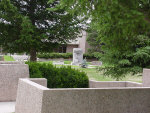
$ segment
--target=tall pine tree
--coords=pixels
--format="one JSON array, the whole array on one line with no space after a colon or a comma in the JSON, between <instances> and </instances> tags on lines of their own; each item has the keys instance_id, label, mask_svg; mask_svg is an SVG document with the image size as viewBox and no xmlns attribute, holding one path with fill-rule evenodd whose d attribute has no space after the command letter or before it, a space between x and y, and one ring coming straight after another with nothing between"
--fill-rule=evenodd
<instances>
[{"instance_id":1,"label":"tall pine tree","mask_svg":"<svg viewBox=\"0 0 150 113\"><path fill-rule=\"evenodd\" d=\"M88 15L92 22L90 23L92 24L94 28L92 29L97 29L98 33L98 37L101 42L105 44L101 48L104 53L105 54L101 54L101 59L103 62L109 64L106 66L101 68L105 73L106 75L110 75L118 79L125 76L127 73L131 73L132 72L134 74L142 71L142 68L150 67L150 0L68 0L61 0L61 4L56 7L67 7L68 11L69 11L74 14L76 14L76 12L80 12L77 14L84 16L84 15Z\"/></svg>"},{"instance_id":2,"label":"tall pine tree","mask_svg":"<svg viewBox=\"0 0 150 113\"><path fill-rule=\"evenodd\" d=\"M48 3L48 0L0 0L0 45L2 45L4 49L12 53L17 52L26 52L30 53L30 60L32 61L36 61L36 53L39 52L46 52L50 51L58 45L60 44L64 44L71 39L77 38L76 37L81 29L81 23L82 23L79 19L77 15L72 15L66 12L64 7L63 8L53 11L48 10L48 8L52 8L59 4L59 0L56 0L52 3Z\"/></svg>"}]
</instances>

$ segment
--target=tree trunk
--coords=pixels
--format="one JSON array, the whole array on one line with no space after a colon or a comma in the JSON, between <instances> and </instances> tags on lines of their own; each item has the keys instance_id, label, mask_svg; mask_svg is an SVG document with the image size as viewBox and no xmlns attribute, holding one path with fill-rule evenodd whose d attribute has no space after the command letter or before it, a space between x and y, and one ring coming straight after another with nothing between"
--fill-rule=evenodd
<instances>
[{"instance_id":1,"label":"tree trunk","mask_svg":"<svg viewBox=\"0 0 150 113\"><path fill-rule=\"evenodd\" d=\"M37 61L36 50L37 49L31 49L30 52L30 61L35 62Z\"/></svg>"}]
</instances>

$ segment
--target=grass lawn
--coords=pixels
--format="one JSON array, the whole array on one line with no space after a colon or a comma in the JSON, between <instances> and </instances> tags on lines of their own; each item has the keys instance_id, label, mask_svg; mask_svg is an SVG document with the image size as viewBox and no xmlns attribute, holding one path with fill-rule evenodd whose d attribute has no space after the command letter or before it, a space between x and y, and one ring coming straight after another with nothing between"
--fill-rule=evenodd
<instances>
[{"instance_id":1,"label":"grass lawn","mask_svg":"<svg viewBox=\"0 0 150 113\"><path fill-rule=\"evenodd\" d=\"M80 70L86 72L88 77L90 77L88 78L92 80L103 81L115 81L117 80L110 77L106 76L103 76L103 73L96 70L96 68L90 68L92 69L84 68L86 69L82 68L79 68ZM141 84L142 80L142 76L136 75L127 75L126 77L121 79L120 81L127 81L140 82Z\"/></svg>"},{"instance_id":2,"label":"grass lawn","mask_svg":"<svg viewBox=\"0 0 150 113\"><path fill-rule=\"evenodd\" d=\"M82 68L78 66L73 66L75 65L71 66L73 68L78 69L85 72L86 74L87 72L87 76L88 76L90 80L105 81L116 81L116 79L106 76L103 76L103 72L101 72L97 71L96 66L93 66L93 68ZM127 81L140 82L141 84L142 80L142 76L136 75L127 75L126 77L121 79L120 81ZM69 64L72 62L70 61L64 61L65 64ZM56 65L56 67L67 66L69 65ZM40 62L43 63L52 63L52 61L48 61L50 62Z\"/></svg>"},{"instance_id":3,"label":"grass lawn","mask_svg":"<svg viewBox=\"0 0 150 113\"><path fill-rule=\"evenodd\" d=\"M94 68L81 68L78 66L72 66L72 68L78 69L85 72L86 74L87 72L87 76L88 76L90 80L105 81L116 81L116 79L110 78L112 77L104 76L103 77L103 73L96 70L98 69ZM142 76L136 75L132 76L134 75L127 75L126 77L121 79L120 81L127 81L140 82L141 84L142 80ZM63 66L61 65L55 65L58 67Z\"/></svg>"},{"instance_id":4,"label":"grass lawn","mask_svg":"<svg viewBox=\"0 0 150 113\"><path fill-rule=\"evenodd\" d=\"M64 61L64 64L71 64L72 61Z\"/></svg>"},{"instance_id":5,"label":"grass lawn","mask_svg":"<svg viewBox=\"0 0 150 113\"><path fill-rule=\"evenodd\" d=\"M15 61L11 56L5 55L4 57L4 61Z\"/></svg>"}]
</instances>

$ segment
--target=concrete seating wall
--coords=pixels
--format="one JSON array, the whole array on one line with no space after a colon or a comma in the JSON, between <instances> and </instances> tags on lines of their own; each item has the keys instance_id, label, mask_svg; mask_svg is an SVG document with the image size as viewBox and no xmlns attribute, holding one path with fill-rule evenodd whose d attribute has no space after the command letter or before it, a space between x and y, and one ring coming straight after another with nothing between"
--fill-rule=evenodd
<instances>
[{"instance_id":1,"label":"concrete seating wall","mask_svg":"<svg viewBox=\"0 0 150 113\"><path fill-rule=\"evenodd\" d=\"M141 83L134 82L126 81L126 87L143 87L143 84Z\"/></svg>"},{"instance_id":2,"label":"concrete seating wall","mask_svg":"<svg viewBox=\"0 0 150 113\"><path fill-rule=\"evenodd\" d=\"M150 101L150 88L148 87L133 87L103 88L81 88L59 89L49 89L34 82L29 79L20 79L19 83L17 96L16 109L15 113L150 113L150 104L149 99Z\"/></svg>"},{"instance_id":3,"label":"concrete seating wall","mask_svg":"<svg viewBox=\"0 0 150 113\"><path fill-rule=\"evenodd\" d=\"M148 69L144 69L143 74L143 84L141 83L129 82L104 82L90 81L90 88L73 88L65 89L67 88L61 89L49 89L45 87L46 85L46 80L44 79L20 79L19 82L17 95L16 108L16 112L14 113L150 113L150 101L149 103L150 97L150 84L150 70ZM36 83L40 83L42 85L40 85Z\"/></svg>"},{"instance_id":4,"label":"concrete seating wall","mask_svg":"<svg viewBox=\"0 0 150 113\"><path fill-rule=\"evenodd\" d=\"M0 64L26 64L24 62L14 61L0 61Z\"/></svg>"},{"instance_id":5,"label":"concrete seating wall","mask_svg":"<svg viewBox=\"0 0 150 113\"><path fill-rule=\"evenodd\" d=\"M18 82L19 78L29 78L29 70L28 65L22 64L17 63L15 62L11 64L12 63L8 64L5 64L4 61L1 65L0 63L0 100L1 102L14 101L16 100L16 96L17 92Z\"/></svg>"},{"instance_id":6,"label":"concrete seating wall","mask_svg":"<svg viewBox=\"0 0 150 113\"><path fill-rule=\"evenodd\" d=\"M42 113L42 109L41 109L43 102L43 94L45 90L49 90L49 89L45 87L34 82L33 78L32 81L29 79L20 79L19 82L17 94L16 104L15 113ZM38 79L38 82L46 82L45 80L43 81L43 79ZM37 83L37 78L36 81Z\"/></svg>"},{"instance_id":7,"label":"concrete seating wall","mask_svg":"<svg viewBox=\"0 0 150 113\"><path fill-rule=\"evenodd\" d=\"M107 82L103 81L98 81L90 80L89 83L89 87L92 88L105 88L110 87L108 88L113 87L111 88L116 87L142 87L143 86L142 83L139 83L127 81L105 81Z\"/></svg>"}]
</instances>

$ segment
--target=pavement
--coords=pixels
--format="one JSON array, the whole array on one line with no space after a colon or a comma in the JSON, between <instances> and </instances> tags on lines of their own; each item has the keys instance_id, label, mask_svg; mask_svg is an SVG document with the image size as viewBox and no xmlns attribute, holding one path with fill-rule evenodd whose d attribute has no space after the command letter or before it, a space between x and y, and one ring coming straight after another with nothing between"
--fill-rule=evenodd
<instances>
[{"instance_id":1,"label":"pavement","mask_svg":"<svg viewBox=\"0 0 150 113\"><path fill-rule=\"evenodd\" d=\"M27 61L30 57L26 55L10 55L17 61Z\"/></svg>"},{"instance_id":2,"label":"pavement","mask_svg":"<svg viewBox=\"0 0 150 113\"><path fill-rule=\"evenodd\" d=\"M15 111L15 102L0 102L0 113L14 113Z\"/></svg>"}]
</instances>

